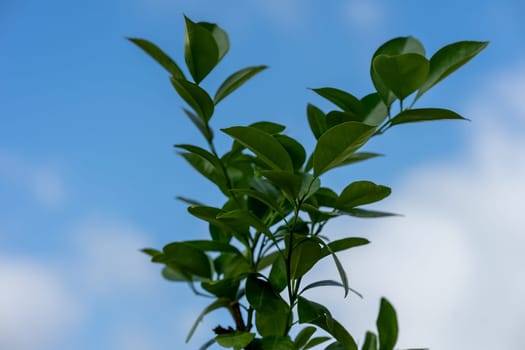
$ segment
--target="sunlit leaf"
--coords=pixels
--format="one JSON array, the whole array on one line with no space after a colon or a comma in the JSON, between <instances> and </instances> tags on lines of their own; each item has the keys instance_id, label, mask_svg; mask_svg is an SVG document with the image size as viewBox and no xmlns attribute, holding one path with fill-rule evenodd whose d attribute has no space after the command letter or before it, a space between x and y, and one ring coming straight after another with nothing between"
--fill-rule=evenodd
<instances>
[{"instance_id":1,"label":"sunlit leaf","mask_svg":"<svg viewBox=\"0 0 525 350\"><path fill-rule=\"evenodd\" d=\"M223 99L237 89L254 76L258 73L267 68L267 66L262 65L260 66L248 67L240 70L234 73L227 78L221 85L218 89L215 95L214 99L214 103L217 104Z\"/></svg>"}]
</instances>

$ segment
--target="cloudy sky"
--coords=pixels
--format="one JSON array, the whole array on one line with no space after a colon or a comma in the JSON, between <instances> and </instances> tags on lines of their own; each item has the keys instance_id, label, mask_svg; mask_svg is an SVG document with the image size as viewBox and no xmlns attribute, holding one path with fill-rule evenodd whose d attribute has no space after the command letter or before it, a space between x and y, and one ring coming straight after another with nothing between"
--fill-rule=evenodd
<instances>
[{"instance_id":1,"label":"cloudy sky","mask_svg":"<svg viewBox=\"0 0 525 350\"><path fill-rule=\"evenodd\" d=\"M523 215L525 192L525 7L520 0L486 1L393 2L378 0L336 0L328 2L292 0L243 1L165 0L21 1L0 1L0 311L0 348L12 350L90 349L143 350L154 348L194 349L211 336L209 329L221 321L223 314L206 318L191 344L184 344L185 333L204 304L183 287L161 280L158 269L137 251L144 246L160 247L171 241L206 236L205 225L187 216L184 205L174 200L175 195L193 195L210 204L220 204L220 195L203 179L198 179L172 149L174 143L199 142L199 136L180 112L181 102L173 91L164 72L123 38L127 36L147 37L183 62L183 13L195 20L215 21L229 32L232 48L217 70L205 80L205 87L215 88L228 74L247 65L266 64L271 68L223 102L215 117L214 127L270 120L290 125L288 133L310 147L314 146L304 116L307 101L326 107L307 87L335 86L362 96L373 89L368 74L370 56L381 43L395 36L413 35L422 40L430 54L449 42L464 40L491 40L490 46L469 65L424 96L418 105L452 108L473 121L408 126L395 129L370 144L366 149L388 155L348 170L337 171L322 180L327 185L342 189L349 181L367 179L393 187L393 196L375 207L401 213L405 216L381 221L341 220L328 228L334 236L365 235L374 243L344 255L352 286L366 297L343 299L338 289L312 293L310 298L328 302L360 341L365 330L373 328L380 296L387 296L398 309L401 331L399 347L427 346L433 350L524 349L525 296L525 219ZM325 273L329 266L322 266L316 273Z\"/></svg>"}]
</instances>

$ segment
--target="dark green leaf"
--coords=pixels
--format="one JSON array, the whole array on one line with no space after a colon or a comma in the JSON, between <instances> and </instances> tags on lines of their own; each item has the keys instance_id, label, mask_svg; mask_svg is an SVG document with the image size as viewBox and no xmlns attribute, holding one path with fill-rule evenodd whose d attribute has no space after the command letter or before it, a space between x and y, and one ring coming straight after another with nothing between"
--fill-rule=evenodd
<instances>
[{"instance_id":1,"label":"dark green leaf","mask_svg":"<svg viewBox=\"0 0 525 350\"><path fill-rule=\"evenodd\" d=\"M310 128L316 139L318 139L328 128L326 122L326 118L324 113L318 108L311 104L307 104L307 117Z\"/></svg>"},{"instance_id":2,"label":"dark green leaf","mask_svg":"<svg viewBox=\"0 0 525 350\"><path fill-rule=\"evenodd\" d=\"M294 344L297 349L301 349L302 348L306 345L308 341L316 331L316 328L312 326L308 326L304 328L297 334L297 335L294 341Z\"/></svg>"},{"instance_id":3,"label":"dark green leaf","mask_svg":"<svg viewBox=\"0 0 525 350\"><path fill-rule=\"evenodd\" d=\"M221 28L217 25L212 23L206 22L200 22L197 24L207 29L212 35L217 45L218 51L218 61L220 61L226 54L229 50L230 46L228 34Z\"/></svg>"},{"instance_id":4,"label":"dark green leaf","mask_svg":"<svg viewBox=\"0 0 525 350\"><path fill-rule=\"evenodd\" d=\"M178 282L183 282L181 281L187 282L192 280L192 276L187 273L182 272L180 269L175 266L166 266L162 269L161 274L163 278L169 281Z\"/></svg>"},{"instance_id":5,"label":"dark green leaf","mask_svg":"<svg viewBox=\"0 0 525 350\"><path fill-rule=\"evenodd\" d=\"M182 270L201 277L207 278L211 278L212 274L210 261L207 255L199 249L189 244L182 242L176 242L167 245L162 249L167 263L172 263L180 266Z\"/></svg>"},{"instance_id":6,"label":"dark green leaf","mask_svg":"<svg viewBox=\"0 0 525 350\"><path fill-rule=\"evenodd\" d=\"M398 99L402 100L418 89L419 89L426 79L429 71L429 62L425 57L419 54L411 53L390 56L388 55L380 55L375 58L373 62L373 69L387 88L393 92Z\"/></svg>"},{"instance_id":7,"label":"dark green leaf","mask_svg":"<svg viewBox=\"0 0 525 350\"><path fill-rule=\"evenodd\" d=\"M328 129L345 122L352 121L360 122L362 121L362 117L358 116L357 115L350 112L336 111L330 111L326 116L326 122Z\"/></svg>"},{"instance_id":8,"label":"dark green leaf","mask_svg":"<svg viewBox=\"0 0 525 350\"><path fill-rule=\"evenodd\" d=\"M342 344L339 342L336 342L332 343L324 349L327 350L346 350L346 347Z\"/></svg>"},{"instance_id":9,"label":"dark green leaf","mask_svg":"<svg viewBox=\"0 0 525 350\"><path fill-rule=\"evenodd\" d=\"M226 190L224 176L214 165L204 158L199 155L192 153L181 152L180 155L196 170L202 175L215 184L225 192Z\"/></svg>"},{"instance_id":10,"label":"dark green leaf","mask_svg":"<svg viewBox=\"0 0 525 350\"><path fill-rule=\"evenodd\" d=\"M426 80L419 90L416 98L418 98L428 90L469 61L485 48L488 44L488 42L467 41L461 41L446 46L437 51L430 59L430 68L428 76Z\"/></svg>"},{"instance_id":11,"label":"dark green leaf","mask_svg":"<svg viewBox=\"0 0 525 350\"><path fill-rule=\"evenodd\" d=\"M313 338L307 343L303 349L304 350L306 350L323 343L331 339L330 337L322 336L321 337L317 337Z\"/></svg>"},{"instance_id":12,"label":"dark green leaf","mask_svg":"<svg viewBox=\"0 0 525 350\"><path fill-rule=\"evenodd\" d=\"M318 287L331 286L343 287L343 284L339 282L332 280L321 280L323 281L319 281L311 283L306 286L301 290L299 294L301 294L307 290L310 289Z\"/></svg>"},{"instance_id":13,"label":"dark green leaf","mask_svg":"<svg viewBox=\"0 0 525 350\"><path fill-rule=\"evenodd\" d=\"M189 198L180 196L176 196L176 199L180 201L190 205L193 206L203 206L204 204L196 200Z\"/></svg>"},{"instance_id":14,"label":"dark green leaf","mask_svg":"<svg viewBox=\"0 0 525 350\"><path fill-rule=\"evenodd\" d=\"M286 127L284 125L272 122L266 121L261 121L248 125L255 128L256 128L265 132L272 135L278 134L284 131Z\"/></svg>"},{"instance_id":15,"label":"dark green leaf","mask_svg":"<svg viewBox=\"0 0 525 350\"><path fill-rule=\"evenodd\" d=\"M239 350L245 347L255 338L255 334L253 333L236 331L236 332L229 333L218 335L215 339L217 343L223 347L228 348L234 348L235 350Z\"/></svg>"},{"instance_id":16,"label":"dark green leaf","mask_svg":"<svg viewBox=\"0 0 525 350\"><path fill-rule=\"evenodd\" d=\"M371 242L365 238L355 237L348 237L339 240L333 241L327 244L327 246L323 247L321 251L321 256L323 257L327 256L333 252L333 253L346 250L352 248L368 244Z\"/></svg>"},{"instance_id":17,"label":"dark green leaf","mask_svg":"<svg viewBox=\"0 0 525 350\"><path fill-rule=\"evenodd\" d=\"M269 166L269 168L287 171L293 171L293 163L287 151L272 135L253 127L248 127L236 126L231 128L222 129L222 131L230 136L256 154L258 158Z\"/></svg>"},{"instance_id":18,"label":"dark green leaf","mask_svg":"<svg viewBox=\"0 0 525 350\"><path fill-rule=\"evenodd\" d=\"M455 119L464 120L468 120L455 112L447 109L429 108L425 108L423 109L415 109L405 110L400 113L390 120L390 125L396 125L406 123L440 120Z\"/></svg>"},{"instance_id":19,"label":"dark green leaf","mask_svg":"<svg viewBox=\"0 0 525 350\"><path fill-rule=\"evenodd\" d=\"M199 350L206 350L216 342L215 338L209 340L200 347Z\"/></svg>"},{"instance_id":20,"label":"dark green leaf","mask_svg":"<svg viewBox=\"0 0 525 350\"><path fill-rule=\"evenodd\" d=\"M189 240L182 243L188 244L196 248L206 252L210 251L217 252L227 252L241 255L240 251L235 247L227 243L222 242L218 241L206 240ZM163 249L169 248L169 244Z\"/></svg>"},{"instance_id":21,"label":"dark green leaf","mask_svg":"<svg viewBox=\"0 0 525 350\"><path fill-rule=\"evenodd\" d=\"M363 106L359 100L348 92L339 89L327 87L323 88L311 89L316 93L330 101L339 107L344 111L349 112L358 116L363 116L364 109Z\"/></svg>"},{"instance_id":22,"label":"dark green leaf","mask_svg":"<svg viewBox=\"0 0 525 350\"><path fill-rule=\"evenodd\" d=\"M290 203L295 204L297 199L305 199L311 196L319 189L320 183L320 179L314 179L310 174L304 173L298 174L282 171L263 171L260 173L278 188L281 189Z\"/></svg>"},{"instance_id":23,"label":"dark green leaf","mask_svg":"<svg viewBox=\"0 0 525 350\"><path fill-rule=\"evenodd\" d=\"M421 42L413 37L398 37L385 43L374 53L370 70L371 76L375 87L377 91L386 105L390 106L395 99L394 95L380 78L373 68L373 62L376 57L383 54L386 55L397 55L407 53L416 53L425 56L425 50Z\"/></svg>"},{"instance_id":24,"label":"dark green leaf","mask_svg":"<svg viewBox=\"0 0 525 350\"><path fill-rule=\"evenodd\" d=\"M207 127L207 126L204 120L191 111L185 108L183 108L183 110L186 115L198 129L205 138L205 139L209 141L213 140L213 133L211 129Z\"/></svg>"},{"instance_id":25,"label":"dark green leaf","mask_svg":"<svg viewBox=\"0 0 525 350\"><path fill-rule=\"evenodd\" d=\"M172 78L170 80L173 86L182 99L188 104L203 121L209 121L214 111L214 106L213 102L207 92L195 84L186 80Z\"/></svg>"},{"instance_id":26,"label":"dark green leaf","mask_svg":"<svg viewBox=\"0 0 525 350\"><path fill-rule=\"evenodd\" d=\"M377 337L374 333L370 332L367 332L365 338L365 340L362 347L362 350L378 350L378 346Z\"/></svg>"},{"instance_id":27,"label":"dark green leaf","mask_svg":"<svg viewBox=\"0 0 525 350\"><path fill-rule=\"evenodd\" d=\"M383 156L384 155L370 152L357 152L352 154L339 165L340 166L344 166L349 165L366 160L377 157Z\"/></svg>"},{"instance_id":28,"label":"dark green leaf","mask_svg":"<svg viewBox=\"0 0 525 350\"><path fill-rule=\"evenodd\" d=\"M276 134L278 135L274 135L274 138L285 148L289 155L292 161L294 169L300 169L306 159L306 152L303 146L297 141L289 136Z\"/></svg>"},{"instance_id":29,"label":"dark green leaf","mask_svg":"<svg viewBox=\"0 0 525 350\"><path fill-rule=\"evenodd\" d=\"M294 345L289 336L266 336L261 339L261 350L297 350Z\"/></svg>"},{"instance_id":30,"label":"dark green leaf","mask_svg":"<svg viewBox=\"0 0 525 350\"><path fill-rule=\"evenodd\" d=\"M279 251L275 251L271 253L262 257L258 264L257 265L257 271L260 271L273 264L274 264L277 258L283 254Z\"/></svg>"},{"instance_id":31,"label":"dark green leaf","mask_svg":"<svg viewBox=\"0 0 525 350\"><path fill-rule=\"evenodd\" d=\"M169 72L174 78L179 79L186 79L182 71L174 61L163 51L157 46L153 43L147 40L139 38L126 38L130 41L136 45L140 48Z\"/></svg>"},{"instance_id":32,"label":"dark green leaf","mask_svg":"<svg viewBox=\"0 0 525 350\"><path fill-rule=\"evenodd\" d=\"M278 303L281 298L276 293L270 283L258 278L254 276L249 276L246 281L245 291L246 293L246 297L251 306L257 311L267 310L272 308L273 305Z\"/></svg>"},{"instance_id":33,"label":"dark green leaf","mask_svg":"<svg viewBox=\"0 0 525 350\"><path fill-rule=\"evenodd\" d=\"M280 254L276 259L272 266L268 279L272 286L275 291L279 293L284 290L288 283L286 263L284 257Z\"/></svg>"},{"instance_id":34,"label":"dark green leaf","mask_svg":"<svg viewBox=\"0 0 525 350\"><path fill-rule=\"evenodd\" d=\"M382 297L381 301L379 313L376 324L378 330L379 338L379 350L393 350L395 345L397 341L398 333L398 326L396 312L395 310L388 300Z\"/></svg>"},{"instance_id":35,"label":"dark green leaf","mask_svg":"<svg viewBox=\"0 0 525 350\"><path fill-rule=\"evenodd\" d=\"M205 281L201 282L201 287L205 290L219 298L226 298L230 300L234 300L239 288L240 283L238 278L226 278L221 280L211 281Z\"/></svg>"},{"instance_id":36,"label":"dark green leaf","mask_svg":"<svg viewBox=\"0 0 525 350\"><path fill-rule=\"evenodd\" d=\"M271 197L266 193L250 189L233 189L232 192L237 194L243 194L255 199L256 199L265 204L270 208L277 212L277 213L282 214L283 212L282 207L281 209L275 199Z\"/></svg>"},{"instance_id":37,"label":"dark green leaf","mask_svg":"<svg viewBox=\"0 0 525 350\"><path fill-rule=\"evenodd\" d=\"M378 93L372 93L362 98L361 101L365 109L365 116L363 120L363 123L374 126L379 126L387 118L388 114L388 109Z\"/></svg>"},{"instance_id":38,"label":"dark green leaf","mask_svg":"<svg viewBox=\"0 0 525 350\"><path fill-rule=\"evenodd\" d=\"M347 186L342 192L337 201L336 208L345 211L349 210L357 206L373 203L381 200L390 195L391 191L389 187L378 185L369 181L356 181Z\"/></svg>"},{"instance_id":39,"label":"dark green leaf","mask_svg":"<svg viewBox=\"0 0 525 350\"><path fill-rule=\"evenodd\" d=\"M219 48L212 32L205 27L207 26L192 22L189 18L185 17L186 32L185 39L185 60L188 68L196 84L199 84L217 64L219 61Z\"/></svg>"},{"instance_id":40,"label":"dark green leaf","mask_svg":"<svg viewBox=\"0 0 525 350\"><path fill-rule=\"evenodd\" d=\"M318 176L330 169L336 167L342 163L359 148L365 144L375 131L374 127L358 122L346 122L333 127L325 132L319 139L315 148L313 156L313 160L314 176Z\"/></svg>"},{"instance_id":41,"label":"dark green leaf","mask_svg":"<svg viewBox=\"0 0 525 350\"><path fill-rule=\"evenodd\" d=\"M230 302L228 299L217 299L203 310L194 323L188 334L186 338L186 343L190 340L194 333L197 327L204 317L204 316L213 311L220 308L229 306Z\"/></svg>"},{"instance_id":42,"label":"dark green leaf","mask_svg":"<svg viewBox=\"0 0 525 350\"><path fill-rule=\"evenodd\" d=\"M388 212L377 211L358 208L355 208L347 210L341 212L345 214L356 217L363 218L379 218L384 217L399 216L399 214L392 213Z\"/></svg>"},{"instance_id":43,"label":"dark green leaf","mask_svg":"<svg viewBox=\"0 0 525 350\"><path fill-rule=\"evenodd\" d=\"M151 257L153 257L157 255L162 254L160 251L152 248L144 248L140 250L140 251L150 256Z\"/></svg>"},{"instance_id":44,"label":"dark green leaf","mask_svg":"<svg viewBox=\"0 0 525 350\"><path fill-rule=\"evenodd\" d=\"M230 94L258 73L267 68L268 67L263 65L261 66L247 67L236 72L229 76L221 85L218 89L215 95L214 99L214 103L217 104L224 98Z\"/></svg>"},{"instance_id":45,"label":"dark green leaf","mask_svg":"<svg viewBox=\"0 0 525 350\"><path fill-rule=\"evenodd\" d=\"M318 243L313 240L308 239L304 239L297 244L293 249L290 261L290 269L291 279L299 279L315 265L321 257L321 249Z\"/></svg>"}]
</instances>

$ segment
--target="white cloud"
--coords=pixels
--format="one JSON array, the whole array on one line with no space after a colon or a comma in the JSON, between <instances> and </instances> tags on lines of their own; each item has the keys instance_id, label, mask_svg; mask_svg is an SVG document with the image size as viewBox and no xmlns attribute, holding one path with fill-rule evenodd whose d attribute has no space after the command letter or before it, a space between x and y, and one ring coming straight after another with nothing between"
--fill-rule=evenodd
<instances>
[{"instance_id":1,"label":"white cloud","mask_svg":"<svg viewBox=\"0 0 525 350\"><path fill-rule=\"evenodd\" d=\"M61 207L66 202L66 193L64 181L59 171L56 167L44 164L36 163L0 149L0 179L19 188L24 192L29 194L33 200L45 208L52 209Z\"/></svg>"},{"instance_id":2,"label":"white cloud","mask_svg":"<svg viewBox=\"0 0 525 350\"><path fill-rule=\"evenodd\" d=\"M38 262L29 260L4 256L0 258L0 343L3 349L21 350L46 349L52 349L75 324L79 320L81 309L64 280L53 269L49 268Z\"/></svg>"},{"instance_id":3,"label":"white cloud","mask_svg":"<svg viewBox=\"0 0 525 350\"><path fill-rule=\"evenodd\" d=\"M352 298L347 308L334 301L341 298L341 291L320 291L311 299L325 300L336 309L336 313L360 338L365 330L374 328L380 296L388 297L397 308L401 327L399 348L425 346L433 350L503 349L518 350L525 348L525 337L521 329L525 321L525 276L522 271L525 261L525 218L523 214L525 193L525 104L522 98L525 93L525 67L515 67L484 84L491 87L491 92L479 91L471 103L471 111L466 113L474 120L468 131L471 135L469 148L461 161L427 165L411 172L400 185L394 186L395 192L387 208L406 214L406 217L378 221L344 222L346 232L370 232L371 245L349 253L344 257L345 265L349 266L352 285L363 293L366 299L362 302ZM336 228L343 229L343 224L339 223Z\"/></svg>"}]
</instances>

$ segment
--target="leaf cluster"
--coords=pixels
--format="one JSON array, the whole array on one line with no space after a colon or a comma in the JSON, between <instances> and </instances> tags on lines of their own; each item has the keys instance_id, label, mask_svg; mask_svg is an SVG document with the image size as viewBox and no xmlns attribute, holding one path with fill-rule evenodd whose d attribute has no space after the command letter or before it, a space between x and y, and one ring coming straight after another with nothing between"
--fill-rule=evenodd
<instances>
[{"instance_id":1,"label":"leaf cluster","mask_svg":"<svg viewBox=\"0 0 525 350\"><path fill-rule=\"evenodd\" d=\"M150 41L138 38L128 38L167 71L174 90L187 105L183 112L201 133L208 147L186 144L174 145L180 155L201 175L216 186L224 196L224 203L219 206L204 204L196 199L177 197L188 204L189 214L208 223L209 239L168 243L160 250L149 248L143 250L154 262L162 265L162 275L168 280L187 284L197 295L213 299L197 318L187 337L187 342L205 315L218 309L227 309L232 317L233 326L216 328L214 337L200 349L205 349L215 343L227 348L239 349L304 350L329 341L326 350L358 350L358 345L353 336L334 318L326 307L305 297L306 292L314 288L333 286L342 288L344 296L353 291L338 255L344 251L368 244L369 240L359 237L347 237L334 241L323 230L327 222L342 216L365 218L388 217L396 214L370 209L366 207L391 195L391 188L364 180L350 183L339 193L322 184L322 175L334 169L378 157L377 153L361 151L370 139L396 126L409 123L445 119L466 119L453 111L440 108L411 108L421 96L484 49L487 42L463 41L447 45L427 59L422 43L412 37L399 37L384 43L373 55L370 67L370 74L376 91L359 98L346 91L331 87L316 88L311 91L335 105L333 110L323 111L311 103L306 108L307 122L316 141L314 150L309 153L300 142L285 133L285 126L271 121L263 121L243 126L235 125L221 130L223 135L231 138L231 147L220 153L216 150L211 122L219 103L264 69L264 65L245 67L229 75L212 95L199 85L230 50L228 34L216 24L193 21L186 17L184 55L187 73L167 54ZM383 297L377 321L377 333L367 332L360 350L392 350L396 344L398 328L395 310ZM339 280L320 280L305 284L305 276L324 258L332 260L339 276ZM294 338L290 336L292 328L305 325ZM407 109L404 103L410 95L414 98ZM397 100L400 108L395 112L393 106ZM314 336L319 329L323 335Z\"/></svg>"}]
</instances>

